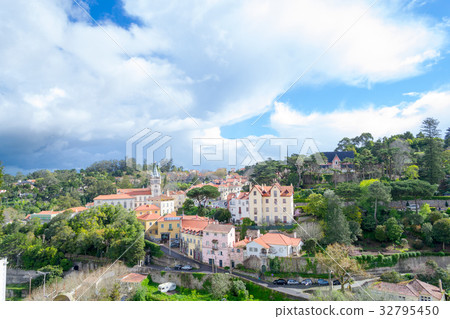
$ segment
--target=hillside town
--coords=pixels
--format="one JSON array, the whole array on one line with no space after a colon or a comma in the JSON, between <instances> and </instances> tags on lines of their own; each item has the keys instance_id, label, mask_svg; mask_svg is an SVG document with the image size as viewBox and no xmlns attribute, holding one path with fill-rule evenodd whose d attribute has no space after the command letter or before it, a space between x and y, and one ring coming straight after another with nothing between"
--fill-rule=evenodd
<instances>
[{"instance_id":1,"label":"hillside town","mask_svg":"<svg viewBox=\"0 0 450 319\"><path fill-rule=\"evenodd\" d=\"M182 170L169 162L153 163L145 170L116 161L98 162L84 170L37 171L26 176L2 174L2 230L0 240L2 299L14 300L108 300L118 298L125 300L167 300L156 296L154 291L177 291L176 286L203 291L197 300L215 300L220 297L232 300L257 300L264 290L277 300L333 300L339 298L352 300L403 300L434 301L447 299L450 286L449 258L450 210L448 153L449 137L434 146L441 156L433 160L418 154L418 150L428 152L427 143L436 143L420 133L415 138L410 132L374 142L367 133L353 139L343 139L334 152L306 155L293 154L284 161L269 160L237 170L218 169L214 171ZM116 284L103 287L103 292L81 292L89 275L118 260L124 266L111 274ZM382 147L404 144L407 151L393 153L392 162L384 162ZM220 282L242 282L239 292L225 291L220 295L214 293ZM370 154L381 161L365 162ZM198 280L188 283L184 276ZM437 166L430 161L446 161ZM212 288L204 289L205 280ZM316 162L318 157L325 161L321 164Z\"/></svg>"}]
</instances>

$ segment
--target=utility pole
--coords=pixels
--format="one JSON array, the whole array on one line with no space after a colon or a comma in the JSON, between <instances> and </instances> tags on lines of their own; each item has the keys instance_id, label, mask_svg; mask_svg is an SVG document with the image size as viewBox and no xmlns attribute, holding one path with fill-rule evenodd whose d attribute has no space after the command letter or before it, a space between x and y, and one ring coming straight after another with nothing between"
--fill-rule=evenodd
<instances>
[{"instance_id":1,"label":"utility pole","mask_svg":"<svg viewBox=\"0 0 450 319\"><path fill-rule=\"evenodd\" d=\"M329 272L329 286L330 288L329 289L331 294L333 287L333 282L331 280L332 276L331 278L331 273L333 273L333 272L331 269Z\"/></svg>"}]
</instances>

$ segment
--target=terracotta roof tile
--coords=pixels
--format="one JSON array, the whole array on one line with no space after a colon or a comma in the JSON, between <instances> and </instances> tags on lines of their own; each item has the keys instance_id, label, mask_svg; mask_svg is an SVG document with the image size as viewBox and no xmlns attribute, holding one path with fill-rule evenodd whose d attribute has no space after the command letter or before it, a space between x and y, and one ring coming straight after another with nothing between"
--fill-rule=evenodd
<instances>
[{"instance_id":1,"label":"terracotta roof tile","mask_svg":"<svg viewBox=\"0 0 450 319\"><path fill-rule=\"evenodd\" d=\"M147 278L147 276L145 275L135 273L131 273L125 276L120 280L121 282L130 283L139 283L143 281L143 280Z\"/></svg>"}]
</instances>

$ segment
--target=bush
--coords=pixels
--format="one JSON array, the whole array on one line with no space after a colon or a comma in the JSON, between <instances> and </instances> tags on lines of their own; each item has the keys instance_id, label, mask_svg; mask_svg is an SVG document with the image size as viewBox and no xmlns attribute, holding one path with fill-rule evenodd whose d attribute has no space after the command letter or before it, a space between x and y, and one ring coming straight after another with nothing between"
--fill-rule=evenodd
<instances>
[{"instance_id":1,"label":"bush","mask_svg":"<svg viewBox=\"0 0 450 319\"><path fill-rule=\"evenodd\" d=\"M402 281L402 278L400 274L395 271L389 271L384 273L380 276L380 279L385 282L393 283L397 283Z\"/></svg>"},{"instance_id":2,"label":"bush","mask_svg":"<svg viewBox=\"0 0 450 319\"><path fill-rule=\"evenodd\" d=\"M404 248L408 246L408 240L406 238L402 238L400 242L400 245Z\"/></svg>"},{"instance_id":3,"label":"bush","mask_svg":"<svg viewBox=\"0 0 450 319\"><path fill-rule=\"evenodd\" d=\"M154 243L147 240L145 240L145 248L146 250L150 250L150 253L151 257L161 258L164 254L159 245Z\"/></svg>"},{"instance_id":4,"label":"bush","mask_svg":"<svg viewBox=\"0 0 450 319\"><path fill-rule=\"evenodd\" d=\"M423 248L424 246L424 244L422 240L418 239L417 239L412 243L412 247L415 249L418 249L419 250Z\"/></svg>"}]
</instances>

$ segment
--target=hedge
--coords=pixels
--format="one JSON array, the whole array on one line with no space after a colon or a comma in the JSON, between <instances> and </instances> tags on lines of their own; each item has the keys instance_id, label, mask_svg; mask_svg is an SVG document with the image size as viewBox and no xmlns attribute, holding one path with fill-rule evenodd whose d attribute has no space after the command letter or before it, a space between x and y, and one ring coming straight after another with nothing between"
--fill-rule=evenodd
<instances>
[{"instance_id":1,"label":"hedge","mask_svg":"<svg viewBox=\"0 0 450 319\"><path fill-rule=\"evenodd\" d=\"M378 254L377 256L373 255L369 255L353 256L357 261L362 264L366 264L366 269L374 268L379 267L392 267L397 264L399 259L403 259L416 257L423 256L450 256L450 253L442 251L438 252L430 252L410 251L412 252L396 253L398 254L386 255Z\"/></svg>"}]
</instances>

